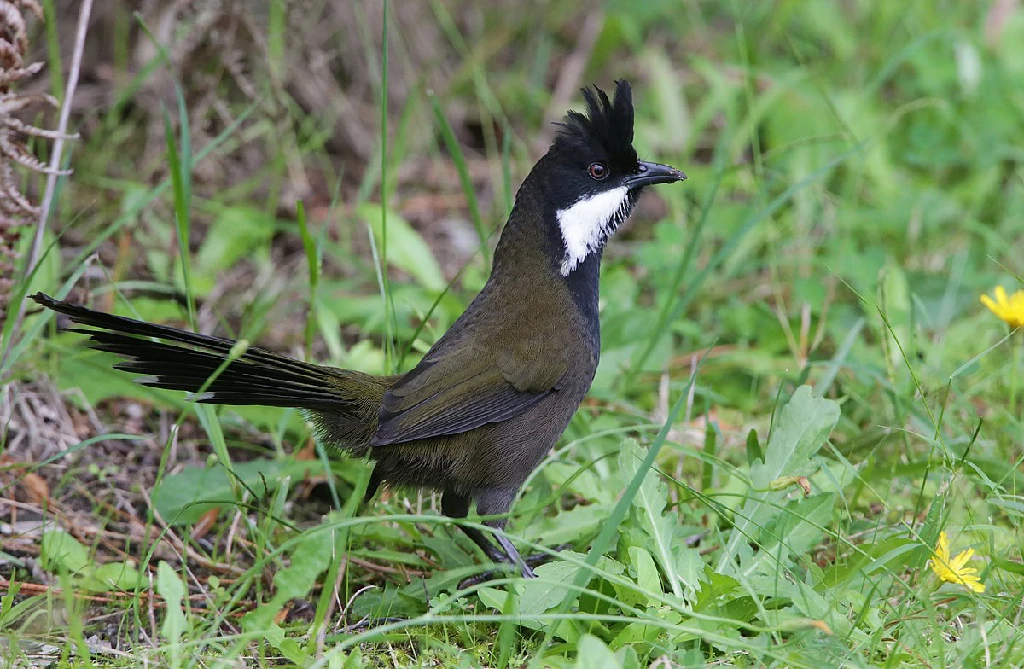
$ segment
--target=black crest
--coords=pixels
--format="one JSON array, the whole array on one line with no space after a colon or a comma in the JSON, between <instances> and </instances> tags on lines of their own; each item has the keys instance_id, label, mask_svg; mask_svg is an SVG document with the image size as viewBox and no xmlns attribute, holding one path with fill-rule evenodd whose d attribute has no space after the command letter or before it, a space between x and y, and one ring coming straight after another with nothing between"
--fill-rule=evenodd
<instances>
[{"instance_id":1,"label":"black crest","mask_svg":"<svg viewBox=\"0 0 1024 669\"><path fill-rule=\"evenodd\" d=\"M583 88L582 92L587 108L587 115L574 111L569 111L564 120L556 125L560 126L553 147L571 154L596 144L602 147L613 164L632 167L637 161L637 154L632 145L634 116L630 84L625 80L618 80L612 102L601 88Z\"/></svg>"}]
</instances>

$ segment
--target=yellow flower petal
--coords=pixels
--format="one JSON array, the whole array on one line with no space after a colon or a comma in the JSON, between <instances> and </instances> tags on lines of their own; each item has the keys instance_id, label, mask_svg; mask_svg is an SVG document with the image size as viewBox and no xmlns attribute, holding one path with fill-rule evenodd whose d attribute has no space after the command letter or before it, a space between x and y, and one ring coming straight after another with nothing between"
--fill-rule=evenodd
<instances>
[{"instance_id":1,"label":"yellow flower petal","mask_svg":"<svg viewBox=\"0 0 1024 669\"><path fill-rule=\"evenodd\" d=\"M961 585L977 593L984 592L985 588L977 575L978 569L966 565L973 558L975 553L974 549L968 549L961 552L951 559L950 554L948 536L945 532L941 532L931 560L929 561L929 565L933 571L941 580Z\"/></svg>"},{"instance_id":2,"label":"yellow flower petal","mask_svg":"<svg viewBox=\"0 0 1024 669\"><path fill-rule=\"evenodd\" d=\"M996 286L993 291L995 299L994 300L987 295L980 295L980 301L999 318L1014 328L1024 327L1024 290L1018 291L1008 298L1005 289L1001 286Z\"/></svg>"},{"instance_id":3,"label":"yellow flower petal","mask_svg":"<svg viewBox=\"0 0 1024 669\"><path fill-rule=\"evenodd\" d=\"M970 558L972 557L974 552L973 549L968 549L958 554L951 560L949 565L951 570L958 573L962 571Z\"/></svg>"}]
</instances>

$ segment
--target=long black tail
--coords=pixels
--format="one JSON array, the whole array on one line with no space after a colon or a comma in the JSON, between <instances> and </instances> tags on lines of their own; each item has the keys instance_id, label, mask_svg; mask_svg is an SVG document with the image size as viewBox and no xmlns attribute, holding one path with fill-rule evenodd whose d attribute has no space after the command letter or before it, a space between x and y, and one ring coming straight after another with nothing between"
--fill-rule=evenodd
<instances>
[{"instance_id":1,"label":"long black tail","mask_svg":"<svg viewBox=\"0 0 1024 669\"><path fill-rule=\"evenodd\" d=\"M73 321L93 329L72 328L71 331L89 335L91 348L117 354L129 359L115 365L116 369L146 375L137 381L146 386L197 393L192 399L202 403L291 407L343 414L359 414L359 421L375 420L374 402L378 406L389 379L346 370L340 370L302 362L251 346L226 365L237 342L229 339L204 335L96 311L38 293L30 297L38 304L68 316Z\"/></svg>"}]
</instances>

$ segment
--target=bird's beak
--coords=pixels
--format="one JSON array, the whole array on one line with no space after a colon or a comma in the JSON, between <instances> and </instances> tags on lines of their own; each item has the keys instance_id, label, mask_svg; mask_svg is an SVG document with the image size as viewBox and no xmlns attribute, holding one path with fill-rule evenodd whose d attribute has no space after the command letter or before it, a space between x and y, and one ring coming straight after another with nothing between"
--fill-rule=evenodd
<instances>
[{"instance_id":1,"label":"bird's beak","mask_svg":"<svg viewBox=\"0 0 1024 669\"><path fill-rule=\"evenodd\" d=\"M662 183L670 183L685 180L686 176L682 171L667 165L643 161L639 161L637 172L627 177L626 182L627 187L631 189Z\"/></svg>"}]
</instances>

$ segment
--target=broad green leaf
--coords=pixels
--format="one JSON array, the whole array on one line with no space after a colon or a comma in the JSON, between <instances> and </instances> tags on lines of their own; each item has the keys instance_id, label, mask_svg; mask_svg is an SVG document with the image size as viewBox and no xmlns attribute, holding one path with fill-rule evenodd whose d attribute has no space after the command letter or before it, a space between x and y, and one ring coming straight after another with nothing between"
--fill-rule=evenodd
<instances>
[{"instance_id":1,"label":"broad green leaf","mask_svg":"<svg viewBox=\"0 0 1024 669\"><path fill-rule=\"evenodd\" d=\"M364 659L362 652L358 646L356 646L347 657L344 657L344 663L338 663L332 666L332 669L336 666L342 669L362 669L365 665Z\"/></svg>"},{"instance_id":2,"label":"broad green leaf","mask_svg":"<svg viewBox=\"0 0 1024 669\"><path fill-rule=\"evenodd\" d=\"M558 604L568 592L572 577L578 571L579 567L571 563L563 561L557 561L541 565L535 571L538 578L534 580L527 580L516 582L514 586L520 598L518 609L522 615L526 616L544 613ZM566 585L556 585L552 582L557 583ZM585 556L579 555L581 559Z\"/></svg>"},{"instance_id":3,"label":"broad green leaf","mask_svg":"<svg viewBox=\"0 0 1024 669\"><path fill-rule=\"evenodd\" d=\"M166 477L155 486L152 495L153 504L165 521L171 524L187 524L195 522L209 509L224 507L235 502L232 479L224 467L218 464L212 467L187 467L180 472ZM263 497L284 478L301 476L311 465L307 462L285 459L281 460L258 460L233 464L232 470L242 484L258 497Z\"/></svg>"},{"instance_id":4,"label":"broad green leaf","mask_svg":"<svg viewBox=\"0 0 1024 669\"><path fill-rule=\"evenodd\" d=\"M439 292L445 289L446 283L442 271L429 247L416 230L403 218L394 212L388 210L387 223L387 259L389 264L413 276L426 288ZM379 239L382 233L380 204L365 202L357 206L357 215L372 229L375 236Z\"/></svg>"},{"instance_id":5,"label":"broad green leaf","mask_svg":"<svg viewBox=\"0 0 1024 669\"><path fill-rule=\"evenodd\" d=\"M649 552L639 547L631 546L628 551L631 564L636 574L636 582L638 586L645 590L652 592L661 592L661 580L655 563Z\"/></svg>"},{"instance_id":6,"label":"broad green leaf","mask_svg":"<svg viewBox=\"0 0 1024 669\"><path fill-rule=\"evenodd\" d=\"M50 572L64 571L72 575L88 573L93 564L90 559L88 549L80 543L70 534L63 530L51 530L43 533L40 544L40 560L44 569Z\"/></svg>"},{"instance_id":7,"label":"broad green leaf","mask_svg":"<svg viewBox=\"0 0 1024 669\"><path fill-rule=\"evenodd\" d=\"M260 629L269 643L280 651L283 656L292 662L297 666L309 666L313 660L300 646L296 640L285 635L284 631L278 624L269 621L265 626Z\"/></svg>"},{"instance_id":8,"label":"broad green leaf","mask_svg":"<svg viewBox=\"0 0 1024 669\"><path fill-rule=\"evenodd\" d=\"M595 636L588 634L584 634L577 643L577 652L576 669L591 669L599 667L603 669L622 669L623 666L616 654L612 652L604 642Z\"/></svg>"},{"instance_id":9,"label":"broad green leaf","mask_svg":"<svg viewBox=\"0 0 1024 669\"><path fill-rule=\"evenodd\" d=\"M141 581L140 574L136 566L129 562L113 562L100 565L89 573L80 583L83 589L100 592L117 591L132 591L136 589Z\"/></svg>"},{"instance_id":10,"label":"broad green leaf","mask_svg":"<svg viewBox=\"0 0 1024 669\"><path fill-rule=\"evenodd\" d=\"M610 642L610 647L617 650L639 644L644 645L655 644L660 636L664 636L665 630L659 626L650 625L645 621L636 621L623 626L616 636ZM682 617L676 612L666 608L657 611L658 617L667 622L678 623Z\"/></svg>"},{"instance_id":11,"label":"broad green leaf","mask_svg":"<svg viewBox=\"0 0 1024 669\"><path fill-rule=\"evenodd\" d=\"M589 539L595 536L610 512L610 506L606 504L591 504L578 506L566 511L561 511L554 517L542 516L531 521L529 525L523 528L523 537L552 546L575 542L582 539Z\"/></svg>"},{"instance_id":12,"label":"broad green leaf","mask_svg":"<svg viewBox=\"0 0 1024 669\"><path fill-rule=\"evenodd\" d=\"M80 543L70 534L62 530L52 530L43 533L40 545L40 560L44 569L51 572L65 572L75 577L75 585L85 590L96 592L135 590L141 578L135 564L120 562L97 564L91 559L87 548Z\"/></svg>"},{"instance_id":13,"label":"broad green leaf","mask_svg":"<svg viewBox=\"0 0 1024 669\"><path fill-rule=\"evenodd\" d=\"M262 256L267 256L270 241L276 229L276 219L259 209L243 206L229 206L218 211L212 223L207 230L196 261L199 270L211 277L215 277L221 272L231 267L240 260L258 253Z\"/></svg>"},{"instance_id":14,"label":"broad green leaf","mask_svg":"<svg viewBox=\"0 0 1024 669\"><path fill-rule=\"evenodd\" d=\"M360 595L353 604L349 615L350 619L395 617L410 618L425 613L429 605L423 595L456 591L460 582L468 577L479 574L480 568L475 565L470 567L455 568L436 572L427 579L415 578L407 584L398 585L390 582L384 589L372 589ZM500 611L504 604L498 604L495 608Z\"/></svg>"},{"instance_id":15,"label":"broad green leaf","mask_svg":"<svg viewBox=\"0 0 1024 669\"><path fill-rule=\"evenodd\" d=\"M551 624L535 619L530 616L546 613L559 606L569 592L574 578L582 568L578 565L564 561L545 563L536 569L537 579L519 580L512 584L512 590L518 598L517 611L522 618L519 624L530 629L538 630L547 629ZM482 588L479 592L480 599L486 605L502 612L507 606L506 591L487 588ZM571 643L578 637L579 633L569 621L557 623L554 634ZM622 564L610 559L602 557L598 563L598 569L617 575L624 573L625 568ZM561 555L573 555L581 561L586 556L564 550Z\"/></svg>"},{"instance_id":16,"label":"broad green leaf","mask_svg":"<svg viewBox=\"0 0 1024 669\"><path fill-rule=\"evenodd\" d=\"M552 635L570 643L576 641L579 637L579 630L571 621L565 620L554 622L543 622L524 615L520 612L520 618L517 622L522 627L536 631L551 629ZM481 602L488 607L500 612L506 610L508 603L509 591L488 587L484 587L476 592ZM511 596L518 596L514 589Z\"/></svg>"}]
</instances>

